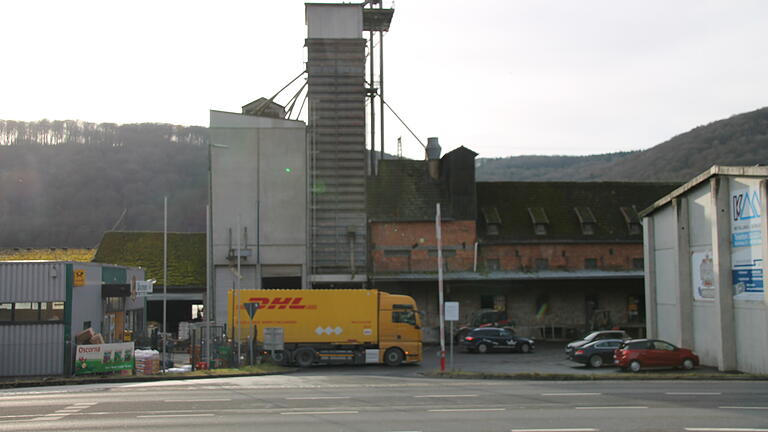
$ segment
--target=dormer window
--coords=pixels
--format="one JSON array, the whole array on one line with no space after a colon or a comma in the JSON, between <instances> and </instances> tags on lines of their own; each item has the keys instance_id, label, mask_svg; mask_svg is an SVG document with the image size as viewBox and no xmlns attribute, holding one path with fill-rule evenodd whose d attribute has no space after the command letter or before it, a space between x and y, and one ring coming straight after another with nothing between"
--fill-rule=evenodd
<instances>
[{"instance_id":1,"label":"dormer window","mask_svg":"<svg viewBox=\"0 0 768 432\"><path fill-rule=\"evenodd\" d=\"M594 235L596 226L596 219L594 215L589 207L575 207L574 210L578 218L581 225L582 235Z\"/></svg>"},{"instance_id":2,"label":"dormer window","mask_svg":"<svg viewBox=\"0 0 768 432\"><path fill-rule=\"evenodd\" d=\"M501 219L499 215L498 211L496 207L484 207L480 209L484 218L486 226L486 234L490 236L495 236L499 235L501 223Z\"/></svg>"},{"instance_id":3,"label":"dormer window","mask_svg":"<svg viewBox=\"0 0 768 432\"><path fill-rule=\"evenodd\" d=\"M546 214L544 209L540 207L533 208L527 208L530 217L534 228L534 233L539 236L547 235L547 228L549 224L549 221Z\"/></svg>"},{"instance_id":4,"label":"dormer window","mask_svg":"<svg viewBox=\"0 0 768 432\"><path fill-rule=\"evenodd\" d=\"M642 224L639 215L635 206L629 207L620 207L621 212L626 222L629 235L642 235Z\"/></svg>"}]
</instances>

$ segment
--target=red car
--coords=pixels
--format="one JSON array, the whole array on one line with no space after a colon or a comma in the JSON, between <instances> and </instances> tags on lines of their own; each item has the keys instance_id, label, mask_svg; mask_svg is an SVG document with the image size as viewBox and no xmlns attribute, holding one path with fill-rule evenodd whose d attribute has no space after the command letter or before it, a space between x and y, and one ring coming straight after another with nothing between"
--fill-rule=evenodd
<instances>
[{"instance_id":1,"label":"red car","mask_svg":"<svg viewBox=\"0 0 768 432\"><path fill-rule=\"evenodd\" d=\"M697 354L689 349L677 347L670 343L662 340L646 339L637 339L627 341L620 346L614 353L614 363L624 370L628 369L634 372L638 372L642 369L647 368L678 367L689 370L699 365L699 358Z\"/></svg>"}]
</instances>

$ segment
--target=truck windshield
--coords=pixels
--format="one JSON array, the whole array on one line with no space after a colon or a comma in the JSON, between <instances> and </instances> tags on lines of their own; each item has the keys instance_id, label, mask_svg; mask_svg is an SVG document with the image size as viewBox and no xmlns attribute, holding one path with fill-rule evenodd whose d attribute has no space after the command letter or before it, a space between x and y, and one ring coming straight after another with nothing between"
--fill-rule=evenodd
<instances>
[{"instance_id":1,"label":"truck windshield","mask_svg":"<svg viewBox=\"0 0 768 432\"><path fill-rule=\"evenodd\" d=\"M416 326L417 324L417 320L415 311L411 310L394 310L392 313L392 323L404 323Z\"/></svg>"}]
</instances>

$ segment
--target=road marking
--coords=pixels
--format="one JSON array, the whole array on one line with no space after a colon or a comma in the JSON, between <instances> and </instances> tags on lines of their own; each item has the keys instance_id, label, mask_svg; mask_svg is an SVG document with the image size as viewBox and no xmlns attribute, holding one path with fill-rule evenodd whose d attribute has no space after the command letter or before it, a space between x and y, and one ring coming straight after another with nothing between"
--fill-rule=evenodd
<instances>
[{"instance_id":1,"label":"road marking","mask_svg":"<svg viewBox=\"0 0 768 432\"><path fill-rule=\"evenodd\" d=\"M80 412L81 409L77 408L79 409L65 409L57 410L54 412L59 413L76 413Z\"/></svg>"},{"instance_id":2,"label":"road marking","mask_svg":"<svg viewBox=\"0 0 768 432\"><path fill-rule=\"evenodd\" d=\"M746 428L685 428L684 430L688 431L697 432L768 432L768 429Z\"/></svg>"},{"instance_id":3,"label":"road marking","mask_svg":"<svg viewBox=\"0 0 768 432\"><path fill-rule=\"evenodd\" d=\"M304 411L302 412L282 412L281 415L315 415L336 414L358 414L360 411Z\"/></svg>"},{"instance_id":4,"label":"road marking","mask_svg":"<svg viewBox=\"0 0 768 432\"><path fill-rule=\"evenodd\" d=\"M669 395L722 395L722 393L720 392L667 392L664 394Z\"/></svg>"},{"instance_id":5,"label":"road marking","mask_svg":"<svg viewBox=\"0 0 768 432\"><path fill-rule=\"evenodd\" d=\"M511 429L510 432L599 432L599 429L589 428L560 428L556 429Z\"/></svg>"},{"instance_id":6,"label":"road marking","mask_svg":"<svg viewBox=\"0 0 768 432\"><path fill-rule=\"evenodd\" d=\"M141 415L136 417L139 418L158 418L179 417L211 417L216 415L214 414L166 414L164 415Z\"/></svg>"},{"instance_id":7,"label":"road marking","mask_svg":"<svg viewBox=\"0 0 768 432\"><path fill-rule=\"evenodd\" d=\"M79 402L81 403L76 403L73 405L78 406L90 406L98 404L95 402Z\"/></svg>"},{"instance_id":8,"label":"road marking","mask_svg":"<svg viewBox=\"0 0 768 432\"><path fill-rule=\"evenodd\" d=\"M50 421L59 420L65 417L63 416L58 416L54 417L49 415L45 415L47 416L35 418L30 421Z\"/></svg>"},{"instance_id":9,"label":"road marking","mask_svg":"<svg viewBox=\"0 0 768 432\"><path fill-rule=\"evenodd\" d=\"M230 401L233 399L168 399L170 400L165 400L163 401L169 403L174 402L213 402L226 401Z\"/></svg>"},{"instance_id":10,"label":"road marking","mask_svg":"<svg viewBox=\"0 0 768 432\"><path fill-rule=\"evenodd\" d=\"M646 409L649 407L645 406L604 406L602 407L575 407L575 409L580 410L592 410L613 409Z\"/></svg>"},{"instance_id":11,"label":"road marking","mask_svg":"<svg viewBox=\"0 0 768 432\"><path fill-rule=\"evenodd\" d=\"M595 396L602 395L602 393L543 393L540 395L545 396Z\"/></svg>"},{"instance_id":12,"label":"road marking","mask_svg":"<svg viewBox=\"0 0 768 432\"><path fill-rule=\"evenodd\" d=\"M449 398L468 397L478 397L478 395L476 394L458 394L452 395L448 394L450 395L416 395L412 397L417 398Z\"/></svg>"},{"instance_id":13,"label":"road marking","mask_svg":"<svg viewBox=\"0 0 768 432\"><path fill-rule=\"evenodd\" d=\"M718 408L723 409L731 409L752 410L768 410L768 407L764 407L754 406L748 407L728 406L721 406Z\"/></svg>"},{"instance_id":14,"label":"road marking","mask_svg":"<svg viewBox=\"0 0 768 432\"><path fill-rule=\"evenodd\" d=\"M505 411L505 408L487 408L483 409L479 408L470 408L466 409L431 409L427 412L480 412L501 411Z\"/></svg>"},{"instance_id":15,"label":"road marking","mask_svg":"<svg viewBox=\"0 0 768 432\"><path fill-rule=\"evenodd\" d=\"M335 399L350 399L350 397L334 396L318 396L316 397L287 397L284 399L289 400L316 400Z\"/></svg>"}]
</instances>

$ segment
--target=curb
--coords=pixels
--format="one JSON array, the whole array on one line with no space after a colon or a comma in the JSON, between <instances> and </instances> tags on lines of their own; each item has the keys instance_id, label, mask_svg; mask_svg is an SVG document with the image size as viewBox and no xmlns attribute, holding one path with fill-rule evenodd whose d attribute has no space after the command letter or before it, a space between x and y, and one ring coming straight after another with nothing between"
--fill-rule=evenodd
<instances>
[{"instance_id":1,"label":"curb","mask_svg":"<svg viewBox=\"0 0 768 432\"><path fill-rule=\"evenodd\" d=\"M520 373L509 374L499 373L465 372L429 372L422 375L429 378L454 379L480 379L542 381L660 381L664 380L697 381L768 381L768 375L762 375L738 373L708 374L661 374L657 373L615 374L554 374Z\"/></svg>"}]
</instances>

